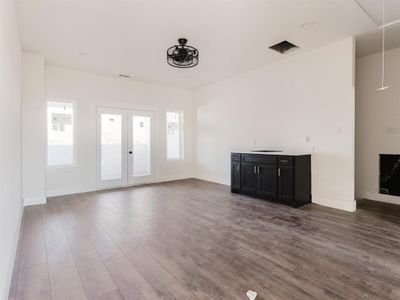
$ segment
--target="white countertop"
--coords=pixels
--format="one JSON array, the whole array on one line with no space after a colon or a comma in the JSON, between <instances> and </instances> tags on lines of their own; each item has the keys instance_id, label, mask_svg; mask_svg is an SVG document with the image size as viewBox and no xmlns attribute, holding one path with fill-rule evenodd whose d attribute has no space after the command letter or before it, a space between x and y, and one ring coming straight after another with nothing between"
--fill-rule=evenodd
<instances>
[{"instance_id":1,"label":"white countertop","mask_svg":"<svg viewBox=\"0 0 400 300\"><path fill-rule=\"evenodd\" d=\"M309 155L313 154L310 152L305 152L287 151L284 150L280 152L261 152L247 151L243 151L237 150L239 151L231 151L231 153L250 154L254 154L269 155L288 156L296 156Z\"/></svg>"}]
</instances>

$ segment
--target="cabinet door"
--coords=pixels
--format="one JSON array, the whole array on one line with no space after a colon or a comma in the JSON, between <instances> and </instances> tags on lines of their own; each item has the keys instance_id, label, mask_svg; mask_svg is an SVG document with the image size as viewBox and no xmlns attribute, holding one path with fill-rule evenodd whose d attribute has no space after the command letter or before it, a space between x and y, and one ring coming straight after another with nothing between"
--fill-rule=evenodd
<instances>
[{"instance_id":1,"label":"cabinet door","mask_svg":"<svg viewBox=\"0 0 400 300\"><path fill-rule=\"evenodd\" d=\"M241 172L240 168L241 166L240 162L236 161L232 161L231 164L231 189L233 190L240 191L241 187Z\"/></svg>"},{"instance_id":2,"label":"cabinet door","mask_svg":"<svg viewBox=\"0 0 400 300\"><path fill-rule=\"evenodd\" d=\"M273 199L276 199L277 195L277 167L276 165L264 164L259 164L258 170L259 174L259 194L266 197Z\"/></svg>"},{"instance_id":3,"label":"cabinet door","mask_svg":"<svg viewBox=\"0 0 400 300\"><path fill-rule=\"evenodd\" d=\"M294 187L294 170L293 166L284 166L280 165L278 171L278 199L283 202L290 203L293 201Z\"/></svg>"},{"instance_id":4,"label":"cabinet door","mask_svg":"<svg viewBox=\"0 0 400 300\"><path fill-rule=\"evenodd\" d=\"M242 191L257 193L258 183L257 164L255 163L242 162L242 167L241 171L242 181L241 180L242 186L241 185Z\"/></svg>"}]
</instances>

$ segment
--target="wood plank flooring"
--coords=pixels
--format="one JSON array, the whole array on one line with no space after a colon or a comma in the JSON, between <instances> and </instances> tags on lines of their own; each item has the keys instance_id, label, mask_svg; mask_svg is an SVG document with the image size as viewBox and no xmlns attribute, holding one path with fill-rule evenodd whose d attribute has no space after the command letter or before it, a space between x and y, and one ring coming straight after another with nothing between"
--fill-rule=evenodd
<instances>
[{"instance_id":1,"label":"wood plank flooring","mask_svg":"<svg viewBox=\"0 0 400 300\"><path fill-rule=\"evenodd\" d=\"M368 201L360 205L356 213L349 213L310 204L299 209L231 193L228 187L198 180L184 180L175 182L52 198L44 205L25 208L21 236L9 299L141 299L215 299L244 300L247 289L258 291L258 299L400 299L400 206L396 206Z\"/></svg>"}]
</instances>

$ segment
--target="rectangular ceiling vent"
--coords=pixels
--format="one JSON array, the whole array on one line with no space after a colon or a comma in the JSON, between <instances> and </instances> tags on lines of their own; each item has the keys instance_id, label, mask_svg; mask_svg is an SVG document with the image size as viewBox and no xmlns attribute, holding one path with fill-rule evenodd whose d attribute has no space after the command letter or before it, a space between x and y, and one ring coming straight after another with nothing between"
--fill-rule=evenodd
<instances>
[{"instance_id":1,"label":"rectangular ceiling vent","mask_svg":"<svg viewBox=\"0 0 400 300\"><path fill-rule=\"evenodd\" d=\"M283 41L279 43L269 47L269 49L271 49L278 52L282 54L286 54L287 53L295 50L299 48L299 47L291 43L286 40Z\"/></svg>"}]
</instances>

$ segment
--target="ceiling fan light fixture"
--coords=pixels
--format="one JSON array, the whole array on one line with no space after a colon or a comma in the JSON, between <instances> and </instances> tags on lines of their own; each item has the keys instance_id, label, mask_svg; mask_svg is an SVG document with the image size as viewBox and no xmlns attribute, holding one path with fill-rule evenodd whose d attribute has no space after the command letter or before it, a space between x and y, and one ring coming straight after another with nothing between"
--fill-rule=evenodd
<instances>
[{"instance_id":1,"label":"ceiling fan light fixture","mask_svg":"<svg viewBox=\"0 0 400 300\"><path fill-rule=\"evenodd\" d=\"M178 68L189 68L193 67L197 65L199 61L199 52L196 48L187 45L187 38L179 38L178 41L179 45L175 45L167 49L167 62L170 66Z\"/></svg>"}]
</instances>

